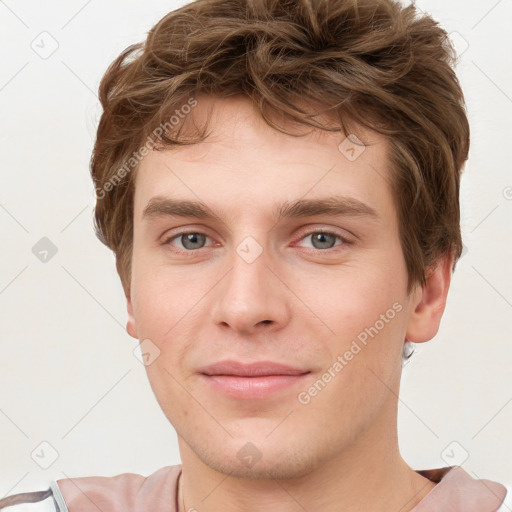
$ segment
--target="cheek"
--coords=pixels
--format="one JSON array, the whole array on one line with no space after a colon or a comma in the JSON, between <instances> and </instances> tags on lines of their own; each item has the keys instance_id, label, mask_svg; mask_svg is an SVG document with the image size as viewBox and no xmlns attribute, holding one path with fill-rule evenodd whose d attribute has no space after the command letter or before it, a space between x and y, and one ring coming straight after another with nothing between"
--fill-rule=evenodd
<instances>
[{"instance_id":1,"label":"cheek","mask_svg":"<svg viewBox=\"0 0 512 512\"><path fill-rule=\"evenodd\" d=\"M327 355L326 370L330 365L338 363L330 372L336 375L331 390L337 389L339 393L355 396L363 396L368 400L373 396L377 396L387 388L382 383L394 388L393 380L401 363L401 356L407 321L407 304L405 268L400 268L400 260L394 263L381 260L381 263L355 265L332 274L331 278L318 281L311 298L315 297L314 310L318 312L319 317L329 328L322 340ZM347 406L352 401L346 399Z\"/></svg>"},{"instance_id":2,"label":"cheek","mask_svg":"<svg viewBox=\"0 0 512 512\"><path fill-rule=\"evenodd\" d=\"M334 332L323 338L326 357L323 370L305 391L304 400L310 400L316 411L329 411L326 421L341 425L346 423L347 416L352 419L353 425L343 427L349 430L367 423L377 414L389 396L390 390L397 390L397 378L400 373L402 346L406 325L407 309L406 298L401 281L390 279L386 273L368 272L349 275L338 283L332 283L325 289L331 300L324 303L319 316ZM343 282L343 288L338 287Z\"/></svg>"},{"instance_id":3,"label":"cheek","mask_svg":"<svg viewBox=\"0 0 512 512\"><path fill-rule=\"evenodd\" d=\"M137 326L137 330L139 334L139 338L154 338L154 341L161 339L165 333L172 327L173 323L172 312L176 310L169 301L172 300L172 295L161 286L163 284L149 277L143 280L132 279L132 299L134 315Z\"/></svg>"},{"instance_id":4,"label":"cheek","mask_svg":"<svg viewBox=\"0 0 512 512\"><path fill-rule=\"evenodd\" d=\"M155 261L155 257L135 248L134 252L131 283L133 311L139 337L150 338L159 345L176 330L181 330L186 323L190 314L204 292L204 279L196 272L187 267L180 269L172 268L159 261Z\"/></svg>"},{"instance_id":5,"label":"cheek","mask_svg":"<svg viewBox=\"0 0 512 512\"><path fill-rule=\"evenodd\" d=\"M186 403L187 399L186 395L181 396L182 389L175 379L183 384L190 375L190 354L198 351L197 344L200 339L199 329L205 322L205 304L204 295L208 289L204 284L209 282L204 273L193 273L188 268L179 272L149 264L145 268L139 259L141 269L150 268L150 271L135 269L132 280L132 295L133 311L138 335L140 340L148 340L149 347L157 346L153 349L159 356L146 369L150 383L161 405L165 410L166 395L171 402L179 397Z\"/></svg>"},{"instance_id":6,"label":"cheek","mask_svg":"<svg viewBox=\"0 0 512 512\"><path fill-rule=\"evenodd\" d=\"M305 302L329 330L332 337L346 338L347 335L353 336L371 326L389 311L384 321L391 319L394 322L386 322L386 331L390 331L391 324L400 324L403 319L395 321L397 310L405 308L406 290L406 277L399 265L390 265L385 262L355 262L332 271L332 269L300 279L294 279L290 274L289 281L296 283L294 289L299 297L305 297ZM401 308L397 306L393 307L395 303L401 304Z\"/></svg>"},{"instance_id":7,"label":"cheek","mask_svg":"<svg viewBox=\"0 0 512 512\"><path fill-rule=\"evenodd\" d=\"M132 298L134 314L139 339L145 340L146 346L154 359L145 368L150 385L159 404L169 420L174 423L181 414L187 415L186 408L176 407L176 404L187 404L190 397L181 386L187 387L186 380L185 356L193 345L196 337L190 321L194 316L193 304L199 300L187 293L183 286L172 286L162 274L153 267L151 272L139 273L135 271L132 280Z\"/></svg>"}]
</instances>

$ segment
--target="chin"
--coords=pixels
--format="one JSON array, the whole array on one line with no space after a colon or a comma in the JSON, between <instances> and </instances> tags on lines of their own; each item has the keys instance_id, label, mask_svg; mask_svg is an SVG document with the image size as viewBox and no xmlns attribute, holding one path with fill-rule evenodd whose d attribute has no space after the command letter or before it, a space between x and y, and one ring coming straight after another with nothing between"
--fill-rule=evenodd
<instances>
[{"instance_id":1,"label":"chin","mask_svg":"<svg viewBox=\"0 0 512 512\"><path fill-rule=\"evenodd\" d=\"M220 443L211 442L206 445L197 446L193 450L198 458L206 465L215 471L237 478L261 480L266 479L291 479L300 478L309 474L321 464L321 457L310 452L304 453L304 443L295 438L295 445L286 444L284 439L276 437L276 443L272 444L268 440L260 442L242 441L236 438ZM293 439L287 436L288 440Z\"/></svg>"}]
</instances>

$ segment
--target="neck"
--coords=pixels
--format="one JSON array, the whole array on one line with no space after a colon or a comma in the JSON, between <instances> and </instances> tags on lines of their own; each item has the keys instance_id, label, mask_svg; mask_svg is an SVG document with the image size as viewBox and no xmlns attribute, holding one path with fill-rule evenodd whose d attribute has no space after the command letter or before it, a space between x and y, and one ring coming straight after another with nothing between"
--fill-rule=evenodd
<instances>
[{"instance_id":1,"label":"neck","mask_svg":"<svg viewBox=\"0 0 512 512\"><path fill-rule=\"evenodd\" d=\"M265 512L276 510L283 512L295 512L299 510L321 510L325 512L336 512L343 510L374 512L383 512L391 510L410 511L432 490L435 484L413 471L400 456L395 424L394 434L370 430L361 435L358 440L340 454L336 454L330 459L317 466L306 474L286 479L257 479L239 478L217 472L202 462L180 436L179 438L182 463L182 472L178 493L179 512L198 510L202 512L233 512L241 510L249 512Z\"/></svg>"}]
</instances>

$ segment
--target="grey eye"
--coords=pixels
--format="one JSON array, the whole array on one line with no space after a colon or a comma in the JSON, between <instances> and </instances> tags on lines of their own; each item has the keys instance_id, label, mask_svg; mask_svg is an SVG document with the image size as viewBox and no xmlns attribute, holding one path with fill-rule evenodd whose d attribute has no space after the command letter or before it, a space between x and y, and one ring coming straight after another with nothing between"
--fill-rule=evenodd
<instances>
[{"instance_id":1,"label":"grey eye","mask_svg":"<svg viewBox=\"0 0 512 512\"><path fill-rule=\"evenodd\" d=\"M187 233L183 234L179 237L181 241L184 248L192 250L195 249L199 249L203 247L206 239L206 235L199 233Z\"/></svg>"},{"instance_id":2,"label":"grey eye","mask_svg":"<svg viewBox=\"0 0 512 512\"><path fill-rule=\"evenodd\" d=\"M317 249L328 249L334 247L336 240L337 236L327 233L319 232L310 235L313 246Z\"/></svg>"}]
</instances>

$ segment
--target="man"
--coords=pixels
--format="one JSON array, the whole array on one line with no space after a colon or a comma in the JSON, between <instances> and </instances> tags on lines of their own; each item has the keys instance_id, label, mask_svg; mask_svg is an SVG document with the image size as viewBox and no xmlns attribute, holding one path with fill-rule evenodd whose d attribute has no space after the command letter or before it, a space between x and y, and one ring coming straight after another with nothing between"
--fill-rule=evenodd
<instances>
[{"instance_id":1,"label":"man","mask_svg":"<svg viewBox=\"0 0 512 512\"><path fill-rule=\"evenodd\" d=\"M177 433L182 465L163 467L148 477L132 474L61 479L45 493L12 497L9 504L52 497L57 510L248 512L277 511L490 511L506 510L506 488L499 483L474 479L459 466L415 471L400 457L397 435L397 407L402 361L410 343L428 342L438 331L453 271L462 249L459 220L459 184L470 141L461 89L452 68L452 56L445 32L431 19L390 0L289 0L198 0L166 15L150 32L145 44L131 46L108 68L99 89L103 108L91 168L97 194L96 223L98 237L116 253L117 268L127 297L128 333L141 341L149 380L158 402Z\"/></svg>"}]
</instances>

